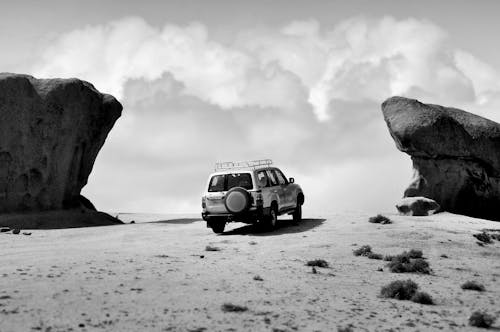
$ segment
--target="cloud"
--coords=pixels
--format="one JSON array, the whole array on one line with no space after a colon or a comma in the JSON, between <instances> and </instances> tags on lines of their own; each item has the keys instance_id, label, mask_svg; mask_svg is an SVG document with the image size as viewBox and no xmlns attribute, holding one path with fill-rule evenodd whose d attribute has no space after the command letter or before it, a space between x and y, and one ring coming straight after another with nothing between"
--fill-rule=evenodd
<instances>
[{"instance_id":1,"label":"cloud","mask_svg":"<svg viewBox=\"0 0 500 332\"><path fill-rule=\"evenodd\" d=\"M374 19L357 17L340 22L330 29L324 29L314 20L295 21L279 28L268 27L235 32L232 42L222 43L211 38L207 27L202 24L152 26L141 18L129 17L102 25L90 26L64 34L47 46L33 70L40 77L78 77L91 81L99 90L115 94L124 103L124 111L100 154L84 192L102 209L120 211L174 212L198 211L199 197L215 161L264 158L271 157L291 176L304 186L311 211L353 209L391 209L410 178L411 170L407 157L396 149L382 118L379 104L390 95L404 95L430 102L463 107L481 114L495 115L491 110L500 104L499 75L495 70L472 55L451 46L445 31L431 22L414 19L399 20L389 17Z\"/></svg>"},{"instance_id":2,"label":"cloud","mask_svg":"<svg viewBox=\"0 0 500 332\"><path fill-rule=\"evenodd\" d=\"M450 46L446 32L431 22L415 19L397 20L391 17L376 19L356 17L341 22L328 31L323 31L316 20L295 21L279 29L257 29L235 33L234 43L226 45L210 39L206 27L198 22L183 26L167 24L161 28L155 27L137 17L129 17L103 25L91 26L65 34L48 47L34 70L37 76L77 76L92 81L100 88L122 98L126 81L133 79L155 80L167 72L183 84L183 93L226 109L233 109L248 106L294 108L306 98L319 120L325 120L336 111L330 109L330 102L335 99L354 101L366 99L380 101L391 95L407 95L443 103L458 102L462 103L485 102L485 83L498 92L498 84L491 85L499 76L488 74L489 67L471 55Z\"/></svg>"},{"instance_id":3,"label":"cloud","mask_svg":"<svg viewBox=\"0 0 500 332\"><path fill-rule=\"evenodd\" d=\"M199 198L215 162L221 160L243 160L272 157L288 176L294 176L303 187L310 199L306 210L313 211L352 207L355 202L370 208L380 203L377 199L373 201L365 194L376 191L376 185L368 179L381 179L390 169L393 181L400 173L400 178L409 179L411 173L408 164L397 172L385 166L388 160L394 166L400 160L407 162L405 156L396 151L378 109L379 105L373 102L355 103L334 101L332 107L343 109L335 121L319 122L310 110L292 113L287 109L270 107L254 109L249 107L229 112L221 107L182 93L182 84L166 73L159 79L152 81L141 79L131 80L125 85L123 102L125 111L110 135L100 154L84 192L101 208L113 211L174 212L198 211ZM402 188L391 191L390 197L397 199ZM393 200L387 200L386 206L391 209ZM359 194L359 185L364 185L363 194Z\"/></svg>"},{"instance_id":4,"label":"cloud","mask_svg":"<svg viewBox=\"0 0 500 332\"><path fill-rule=\"evenodd\" d=\"M272 63L262 67L254 58L242 52L208 40L206 27L196 22L184 27L167 25L160 29L153 27L140 18L125 18L105 25L89 27L71 32L63 36L47 49L35 70L37 76L77 76L95 83L99 88L122 98L126 82L131 79L155 80L167 72L183 83L183 93L194 96L226 109L251 105L262 107L280 107L292 103L301 93L301 83L290 74Z\"/></svg>"},{"instance_id":5,"label":"cloud","mask_svg":"<svg viewBox=\"0 0 500 332\"><path fill-rule=\"evenodd\" d=\"M257 55L262 63L277 62L284 68L298 75L308 88L308 99L319 119L324 120L330 116L329 102L334 99L353 101L365 99L380 101L391 95L410 95L414 97L432 99L436 101L469 101L474 98L471 80L456 66L453 49L448 45L446 32L430 22L413 19L398 21L390 17L375 20L358 17L341 22L331 30L322 33L317 23L313 21L293 22L279 31L270 34L262 31L247 32L240 46Z\"/></svg>"}]
</instances>

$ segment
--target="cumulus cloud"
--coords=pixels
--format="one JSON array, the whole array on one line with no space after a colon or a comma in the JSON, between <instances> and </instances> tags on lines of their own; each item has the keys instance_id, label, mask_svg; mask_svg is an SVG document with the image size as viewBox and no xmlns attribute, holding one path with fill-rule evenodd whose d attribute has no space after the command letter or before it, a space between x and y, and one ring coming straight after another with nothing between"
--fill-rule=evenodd
<instances>
[{"instance_id":1,"label":"cumulus cloud","mask_svg":"<svg viewBox=\"0 0 500 332\"><path fill-rule=\"evenodd\" d=\"M123 103L126 111L111 133L99 156L85 192L99 207L114 211L178 212L196 211L199 207L199 198L214 163L220 160L243 160L272 157L288 176L294 176L306 191L309 199L307 209L314 212L349 207L358 204L370 208L381 202L376 200L372 201L367 194L375 190L374 178L382 180L390 169L392 182L396 178L407 180L411 174L408 163L397 172L386 166L389 161L393 167L401 160L407 161L403 155L396 151L378 109L379 105L373 102L355 103L336 101L332 105L342 110L335 121L319 122L310 109L294 113L282 108L245 108L229 112L221 107L182 93L182 85L168 73L153 82L141 79L131 80L125 85ZM384 184L384 192L393 198L386 206L390 209L402 190L395 185L388 191L388 186ZM363 195L359 195L359 186L364 186Z\"/></svg>"},{"instance_id":2,"label":"cumulus cloud","mask_svg":"<svg viewBox=\"0 0 500 332\"><path fill-rule=\"evenodd\" d=\"M473 87L470 80L455 63L454 50L448 45L446 32L430 22L413 19L398 21L390 17L375 20L360 17L347 20L335 26L333 30L322 33L315 21L294 22L273 34L265 34L260 31L245 34L245 39L251 42L240 44L256 54L263 63L276 61L285 68L298 75L307 87L309 92L308 99L319 119L324 120L330 116L329 103L334 99L354 101L362 99L381 100L391 95L410 95L414 97L432 99L436 101L468 101L474 98Z\"/></svg>"},{"instance_id":3,"label":"cumulus cloud","mask_svg":"<svg viewBox=\"0 0 500 332\"><path fill-rule=\"evenodd\" d=\"M232 42L222 43L210 38L209 29L202 24L152 26L141 18L126 18L98 26L90 26L62 35L46 48L34 70L36 76L78 77L91 81L100 90L115 94L124 103L124 112L100 154L85 192L100 208L118 211L183 212L197 210L207 176L215 161L263 158L271 157L300 182L311 199L308 206L320 210L392 208L411 175L409 159L396 149L381 117L380 102L392 95L403 95L441 104L466 107L482 114L492 114L491 107L500 104L499 74L489 66L473 56L450 45L446 32L433 23L415 19L398 20L388 17L377 19L357 17L341 22L330 29L324 29L314 20L295 21L279 28L261 28L235 32Z\"/></svg>"},{"instance_id":4,"label":"cumulus cloud","mask_svg":"<svg viewBox=\"0 0 500 332\"><path fill-rule=\"evenodd\" d=\"M119 98L123 97L124 87L128 80L135 79L155 80L168 72L184 84L183 92L226 109L251 105L266 107L270 106L279 107L292 103L301 93L301 84L289 73L272 63L262 66L252 57L241 51L208 40L206 27L196 22L184 27L172 25L166 25L161 29L153 27L140 18L127 18L105 25L89 27L71 32L63 36L47 49L41 62L35 67L35 74L41 76L78 76L94 82L98 87L115 95Z\"/></svg>"},{"instance_id":5,"label":"cumulus cloud","mask_svg":"<svg viewBox=\"0 0 500 332\"><path fill-rule=\"evenodd\" d=\"M318 22L312 20L292 22L280 29L258 29L251 31L235 32L235 42L227 46L209 38L207 28L198 22L182 26L168 24L160 28L152 26L140 18L132 17L98 26L91 26L65 34L47 48L35 70L38 76L78 76L92 81L102 89L122 98L126 82L131 79L154 80L169 72L184 85L182 92L228 110L248 106L261 107L294 108L306 97L318 119L325 120L331 115L330 102L335 99L354 101L365 99L379 101L391 95L406 95L441 102L483 102L489 92L485 90L485 85L498 92L498 75L492 75L487 65L472 56L449 45L446 32L433 23L415 19L397 20L391 17L379 19L353 18L341 22L329 31L323 31Z\"/></svg>"}]
</instances>

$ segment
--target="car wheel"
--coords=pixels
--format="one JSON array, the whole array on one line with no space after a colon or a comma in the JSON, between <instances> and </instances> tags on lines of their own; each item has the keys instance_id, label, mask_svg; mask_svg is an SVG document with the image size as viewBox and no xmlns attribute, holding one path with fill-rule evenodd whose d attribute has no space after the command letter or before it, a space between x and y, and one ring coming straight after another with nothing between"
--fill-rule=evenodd
<instances>
[{"instance_id":1,"label":"car wheel","mask_svg":"<svg viewBox=\"0 0 500 332\"><path fill-rule=\"evenodd\" d=\"M293 221L296 222L300 222L302 219L302 204L298 203L293 213Z\"/></svg>"},{"instance_id":2,"label":"car wheel","mask_svg":"<svg viewBox=\"0 0 500 332\"><path fill-rule=\"evenodd\" d=\"M223 233L224 231L225 226L226 222L224 221L219 220L215 221L210 221L209 223L209 227L212 229L214 233L219 234Z\"/></svg>"},{"instance_id":3,"label":"car wheel","mask_svg":"<svg viewBox=\"0 0 500 332\"><path fill-rule=\"evenodd\" d=\"M267 228L271 230L276 228L278 215L277 210L275 206L272 206L270 212L270 213L267 219L267 223L266 224Z\"/></svg>"}]
</instances>

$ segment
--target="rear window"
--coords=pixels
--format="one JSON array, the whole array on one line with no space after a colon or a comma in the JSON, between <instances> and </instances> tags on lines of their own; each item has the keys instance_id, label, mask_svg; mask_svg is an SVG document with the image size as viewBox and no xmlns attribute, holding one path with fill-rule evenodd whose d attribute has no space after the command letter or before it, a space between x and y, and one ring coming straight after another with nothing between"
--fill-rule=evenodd
<instances>
[{"instance_id":1,"label":"rear window","mask_svg":"<svg viewBox=\"0 0 500 332\"><path fill-rule=\"evenodd\" d=\"M230 173L232 174L214 175L211 179L209 185L208 191L210 192L225 191L229 190L235 187L241 187L247 189L253 189L252 179L250 173Z\"/></svg>"},{"instance_id":2,"label":"rear window","mask_svg":"<svg viewBox=\"0 0 500 332\"><path fill-rule=\"evenodd\" d=\"M225 181L225 176L223 175L216 175L211 178L208 191L211 192L224 191Z\"/></svg>"}]
</instances>

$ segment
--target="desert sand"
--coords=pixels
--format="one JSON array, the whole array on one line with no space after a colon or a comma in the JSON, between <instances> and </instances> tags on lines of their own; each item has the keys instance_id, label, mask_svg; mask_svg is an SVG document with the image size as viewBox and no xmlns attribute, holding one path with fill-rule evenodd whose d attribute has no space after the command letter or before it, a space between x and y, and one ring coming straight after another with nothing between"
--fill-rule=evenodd
<instances>
[{"instance_id":1,"label":"desert sand","mask_svg":"<svg viewBox=\"0 0 500 332\"><path fill-rule=\"evenodd\" d=\"M500 223L445 213L427 217L410 217L386 214L394 223L385 225L367 223L368 215L344 214L310 217L297 224L283 218L275 232L264 232L253 226L241 224L230 224L223 235L215 235L199 218L184 218L154 222L140 222L140 216L127 215L128 220L135 219L138 223L113 226L50 230L31 230L31 235L0 233L0 328L1 332L16 331L330 331L350 327L355 331L469 331L480 330L468 326L468 318L474 310L485 310L494 316L500 316L500 241L480 247L472 235L485 228L500 229ZM352 251L362 245L371 245L374 251L385 255L394 254L413 248L422 250L433 271L431 275L391 273L386 266L387 262L354 256ZM436 301L436 305L424 305L411 302L379 298L380 289L390 281L411 278ZM476 280L485 286L486 292L461 290L460 285L467 280ZM330 268L316 268L317 274L305 263L313 259L325 259ZM247 307L247 311L225 312L221 307L226 303ZM219 251L206 251L206 246L217 247Z\"/></svg>"}]
</instances>

